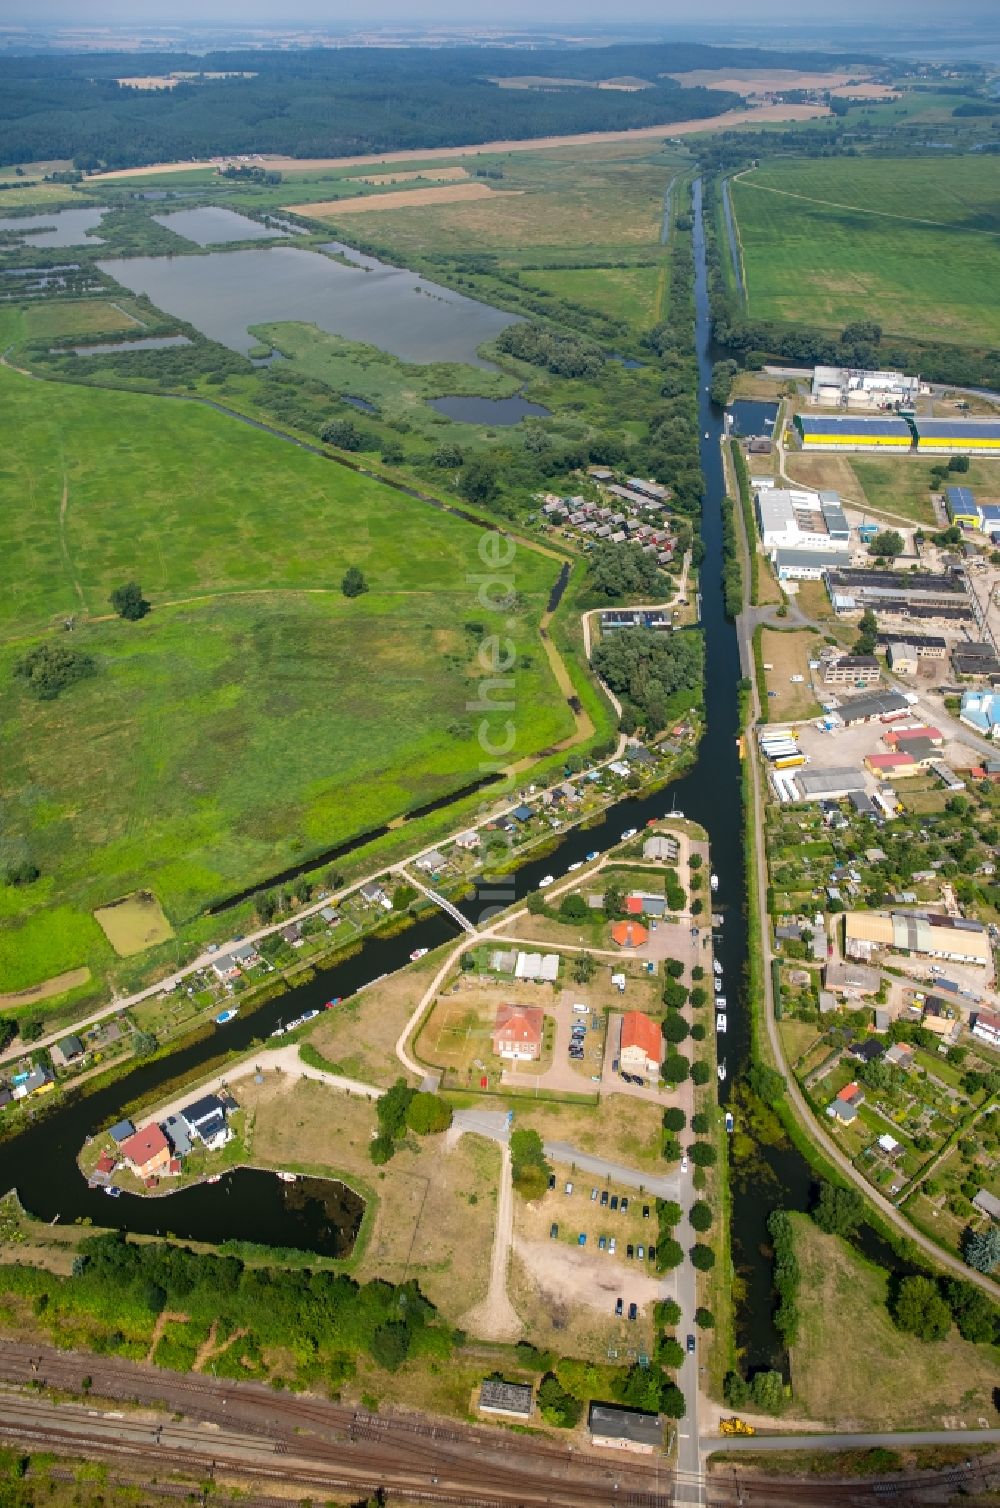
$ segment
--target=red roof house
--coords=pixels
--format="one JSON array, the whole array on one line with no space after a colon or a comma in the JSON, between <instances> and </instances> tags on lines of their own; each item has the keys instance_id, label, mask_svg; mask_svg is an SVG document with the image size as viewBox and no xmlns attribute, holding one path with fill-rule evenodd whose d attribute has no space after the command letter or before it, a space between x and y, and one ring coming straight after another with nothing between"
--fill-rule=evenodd
<instances>
[{"instance_id":1,"label":"red roof house","mask_svg":"<svg viewBox=\"0 0 1000 1508\"><path fill-rule=\"evenodd\" d=\"M645 1075L655 1075L659 1072L662 1036L659 1026L640 1011L629 1011L624 1014L622 1020L620 1062L623 1072Z\"/></svg>"},{"instance_id":2,"label":"red roof house","mask_svg":"<svg viewBox=\"0 0 1000 1508\"><path fill-rule=\"evenodd\" d=\"M120 1147L121 1156L141 1179L146 1179L168 1168L172 1154L170 1146L164 1133L157 1124L152 1123L127 1139Z\"/></svg>"},{"instance_id":3,"label":"red roof house","mask_svg":"<svg viewBox=\"0 0 1000 1508\"><path fill-rule=\"evenodd\" d=\"M623 921L612 924L611 933L612 939L621 947L640 947L647 941L648 935L647 929L637 922Z\"/></svg>"},{"instance_id":4,"label":"red roof house","mask_svg":"<svg viewBox=\"0 0 1000 1508\"><path fill-rule=\"evenodd\" d=\"M498 1007L493 1033L493 1049L500 1057L516 1060L536 1060L540 1057L544 1022L544 1014L541 1008L505 1003Z\"/></svg>"},{"instance_id":5,"label":"red roof house","mask_svg":"<svg viewBox=\"0 0 1000 1508\"><path fill-rule=\"evenodd\" d=\"M628 914L632 916L641 916L643 913L643 901L641 897L636 895L629 895L625 901L625 909Z\"/></svg>"},{"instance_id":6,"label":"red roof house","mask_svg":"<svg viewBox=\"0 0 1000 1508\"><path fill-rule=\"evenodd\" d=\"M104 1154L98 1160L95 1171L100 1174L106 1176L114 1172L117 1160L108 1154Z\"/></svg>"}]
</instances>

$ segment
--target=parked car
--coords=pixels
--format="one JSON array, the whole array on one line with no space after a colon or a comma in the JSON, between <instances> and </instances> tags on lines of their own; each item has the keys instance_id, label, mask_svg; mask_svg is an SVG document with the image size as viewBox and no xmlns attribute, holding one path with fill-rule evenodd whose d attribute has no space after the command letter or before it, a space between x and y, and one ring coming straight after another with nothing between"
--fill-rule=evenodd
<instances>
[{"instance_id":1,"label":"parked car","mask_svg":"<svg viewBox=\"0 0 1000 1508\"><path fill-rule=\"evenodd\" d=\"M637 1318L638 1311L636 1303L632 1302L629 1306L628 1311L628 1319L634 1322Z\"/></svg>"},{"instance_id":2,"label":"parked car","mask_svg":"<svg viewBox=\"0 0 1000 1508\"><path fill-rule=\"evenodd\" d=\"M644 1259L645 1253L645 1249L642 1243L637 1246L637 1256L639 1260Z\"/></svg>"},{"instance_id":3,"label":"parked car","mask_svg":"<svg viewBox=\"0 0 1000 1508\"><path fill-rule=\"evenodd\" d=\"M601 1191L600 1204L602 1208L607 1207L609 1199L609 1191L606 1189Z\"/></svg>"},{"instance_id":4,"label":"parked car","mask_svg":"<svg viewBox=\"0 0 1000 1508\"><path fill-rule=\"evenodd\" d=\"M582 1247L586 1245L587 1241L587 1237L585 1233L580 1233L578 1237L578 1246Z\"/></svg>"},{"instance_id":5,"label":"parked car","mask_svg":"<svg viewBox=\"0 0 1000 1508\"><path fill-rule=\"evenodd\" d=\"M619 1204L619 1199L617 1195L612 1195L610 1201L610 1208L612 1212L618 1210Z\"/></svg>"},{"instance_id":6,"label":"parked car","mask_svg":"<svg viewBox=\"0 0 1000 1508\"><path fill-rule=\"evenodd\" d=\"M558 1223L553 1222L550 1227L550 1239L557 1239L559 1231Z\"/></svg>"},{"instance_id":7,"label":"parked car","mask_svg":"<svg viewBox=\"0 0 1000 1508\"><path fill-rule=\"evenodd\" d=\"M685 1174L688 1170L688 1158L686 1155L681 1158L680 1171Z\"/></svg>"},{"instance_id":8,"label":"parked car","mask_svg":"<svg viewBox=\"0 0 1000 1508\"><path fill-rule=\"evenodd\" d=\"M623 1313L623 1297L618 1297L616 1301L615 1312L616 1317L621 1317Z\"/></svg>"},{"instance_id":9,"label":"parked car","mask_svg":"<svg viewBox=\"0 0 1000 1508\"><path fill-rule=\"evenodd\" d=\"M567 1181L565 1185L565 1193L570 1196L573 1192L574 1188L572 1181Z\"/></svg>"},{"instance_id":10,"label":"parked car","mask_svg":"<svg viewBox=\"0 0 1000 1508\"><path fill-rule=\"evenodd\" d=\"M610 1255L615 1255L616 1251L616 1237L611 1237L608 1246L608 1251Z\"/></svg>"},{"instance_id":11,"label":"parked car","mask_svg":"<svg viewBox=\"0 0 1000 1508\"><path fill-rule=\"evenodd\" d=\"M599 1192L598 1188L594 1187L591 1191L591 1195L590 1197L592 1201L596 1201L599 1196Z\"/></svg>"},{"instance_id":12,"label":"parked car","mask_svg":"<svg viewBox=\"0 0 1000 1508\"><path fill-rule=\"evenodd\" d=\"M634 1258L635 1250L633 1243L628 1243L626 1250L627 1259L631 1260Z\"/></svg>"},{"instance_id":13,"label":"parked car","mask_svg":"<svg viewBox=\"0 0 1000 1508\"><path fill-rule=\"evenodd\" d=\"M623 1196L620 1201L620 1213L626 1213L629 1207L629 1201L627 1196Z\"/></svg>"},{"instance_id":14,"label":"parked car","mask_svg":"<svg viewBox=\"0 0 1000 1508\"><path fill-rule=\"evenodd\" d=\"M687 1354L694 1354L696 1347L695 1336L692 1334L688 1334L686 1344Z\"/></svg>"},{"instance_id":15,"label":"parked car","mask_svg":"<svg viewBox=\"0 0 1000 1508\"><path fill-rule=\"evenodd\" d=\"M554 1173L550 1175L548 1181L548 1188L550 1191L554 1189L556 1185L556 1177Z\"/></svg>"},{"instance_id":16,"label":"parked car","mask_svg":"<svg viewBox=\"0 0 1000 1508\"><path fill-rule=\"evenodd\" d=\"M606 1236L602 1235L599 1238L599 1243L598 1243L600 1251L605 1251L607 1247L607 1240Z\"/></svg>"},{"instance_id":17,"label":"parked car","mask_svg":"<svg viewBox=\"0 0 1000 1508\"><path fill-rule=\"evenodd\" d=\"M650 1262L654 1262L656 1257L656 1246L650 1245L647 1249L647 1257Z\"/></svg>"},{"instance_id":18,"label":"parked car","mask_svg":"<svg viewBox=\"0 0 1000 1508\"><path fill-rule=\"evenodd\" d=\"M644 1219L650 1219L650 1206L645 1204L644 1203L642 1210L642 1215Z\"/></svg>"}]
</instances>

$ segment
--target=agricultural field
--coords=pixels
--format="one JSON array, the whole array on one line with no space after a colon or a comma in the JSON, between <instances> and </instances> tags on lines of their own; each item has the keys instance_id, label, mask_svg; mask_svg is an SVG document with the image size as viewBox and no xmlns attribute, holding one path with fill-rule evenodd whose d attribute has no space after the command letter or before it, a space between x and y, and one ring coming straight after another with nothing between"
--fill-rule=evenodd
<instances>
[{"instance_id":1,"label":"agricultural field","mask_svg":"<svg viewBox=\"0 0 1000 1508\"><path fill-rule=\"evenodd\" d=\"M478 678L476 652L482 635L514 616L519 741L512 757L526 756L573 733L574 723L536 636L556 565L526 548L516 557L516 604L506 615L484 611L468 578L482 569L475 527L196 405L65 385L54 410L51 387L2 369L0 403L20 442L1 468L0 542L14 586L0 618L0 708L10 752L2 774L8 838L42 870L36 884L1 889L0 990L18 990L82 965L102 975L115 958L91 911L135 891L151 890L178 931L208 902L468 782L481 758L466 704ZM21 655L71 615L78 624L69 645L93 657L96 672L50 701L36 701L11 676ZM154 609L138 624L111 615L110 590L134 577ZM355 600L343 597L339 583L348 564L361 567L371 590Z\"/></svg>"},{"instance_id":2,"label":"agricultural field","mask_svg":"<svg viewBox=\"0 0 1000 1508\"><path fill-rule=\"evenodd\" d=\"M801 1280L798 1288L799 1336L791 1350L792 1386L797 1407L806 1418L850 1428L886 1430L912 1428L977 1427L981 1418L994 1418L993 1395L1000 1359L997 1349L964 1341L953 1328L946 1341L927 1342L898 1330L886 1309L889 1275L858 1255L839 1238L823 1234L807 1216L792 1215Z\"/></svg>"},{"instance_id":3,"label":"agricultural field","mask_svg":"<svg viewBox=\"0 0 1000 1508\"><path fill-rule=\"evenodd\" d=\"M1000 211L1000 164L986 155L947 160L915 158L866 158L775 162L732 180L732 196L743 250L750 316L837 330L861 317L881 323L886 339L893 335L975 346L1000 340L1000 264L997 259L996 228Z\"/></svg>"}]
</instances>

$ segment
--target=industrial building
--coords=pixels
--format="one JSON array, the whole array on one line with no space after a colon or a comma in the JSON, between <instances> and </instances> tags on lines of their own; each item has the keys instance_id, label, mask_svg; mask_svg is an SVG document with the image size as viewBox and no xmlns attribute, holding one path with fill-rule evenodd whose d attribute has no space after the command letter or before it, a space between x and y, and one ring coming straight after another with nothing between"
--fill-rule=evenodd
<instances>
[{"instance_id":1,"label":"industrial building","mask_svg":"<svg viewBox=\"0 0 1000 1508\"><path fill-rule=\"evenodd\" d=\"M958 486L947 486L945 490L945 501L949 522L968 528L980 528L982 521L982 512L970 488Z\"/></svg>"},{"instance_id":2,"label":"industrial building","mask_svg":"<svg viewBox=\"0 0 1000 1508\"><path fill-rule=\"evenodd\" d=\"M852 452L881 451L904 453L910 450L913 440L913 435L906 421L899 417L829 416L816 416L809 414L796 414L794 422L804 450L848 451Z\"/></svg>"},{"instance_id":3,"label":"industrial building","mask_svg":"<svg viewBox=\"0 0 1000 1508\"><path fill-rule=\"evenodd\" d=\"M823 681L825 685L838 684L867 685L876 684L880 677L880 668L876 657L868 655L845 655L827 661L823 670Z\"/></svg>"},{"instance_id":4,"label":"industrial building","mask_svg":"<svg viewBox=\"0 0 1000 1508\"><path fill-rule=\"evenodd\" d=\"M988 418L931 418L917 417L913 421L917 442L916 446L918 453L945 454L962 453L1000 457L1000 421Z\"/></svg>"},{"instance_id":5,"label":"industrial building","mask_svg":"<svg viewBox=\"0 0 1000 1508\"><path fill-rule=\"evenodd\" d=\"M992 644L980 641L969 641L957 644L952 648L951 663L953 672L959 676L972 676L991 677L1000 676L1000 661Z\"/></svg>"},{"instance_id":6,"label":"industrial building","mask_svg":"<svg viewBox=\"0 0 1000 1508\"><path fill-rule=\"evenodd\" d=\"M801 800L838 800L849 796L854 791L863 791L865 786L864 777L858 768L832 768L824 770L801 770L796 772L794 779L795 786L801 794Z\"/></svg>"},{"instance_id":7,"label":"industrial building","mask_svg":"<svg viewBox=\"0 0 1000 1508\"><path fill-rule=\"evenodd\" d=\"M912 652L917 659L945 659L947 652L947 641L940 636L892 631L877 634L877 644L881 647L889 649L904 648ZM895 668L894 660L889 663Z\"/></svg>"},{"instance_id":8,"label":"industrial building","mask_svg":"<svg viewBox=\"0 0 1000 1508\"><path fill-rule=\"evenodd\" d=\"M882 719L904 716L909 710L909 704L903 694L893 689L879 692L874 692L850 699L837 709L837 715L845 726L849 727Z\"/></svg>"},{"instance_id":9,"label":"industrial building","mask_svg":"<svg viewBox=\"0 0 1000 1508\"><path fill-rule=\"evenodd\" d=\"M963 693L960 710L960 720L985 737L993 739L1000 739L1000 691L985 691L971 690Z\"/></svg>"},{"instance_id":10,"label":"industrial building","mask_svg":"<svg viewBox=\"0 0 1000 1508\"><path fill-rule=\"evenodd\" d=\"M884 611L910 615L970 618L972 610L965 598L965 579L959 572L938 573L908 572L887 570L839 569L827 572L826 583L832 605L837 612L859 611L868 606Z\"/></svg>"},{"instance_id":11,"label":"industrial building","mask_svg":"<svg viewBox=\"0 0 1000 1508\"><path fill-rule=\"evenodd\" d=\"M907 675L916 674L918 669L918 659L916 650L904 643L897 641L887 644L887 663L893 673Z\"/></svg>"},{"instance_id":12,"label":"industrial building","mask_svg":"<svg viewBox=\"0 0 1000 1508\"><path fill-rule=\"evenodd\" d=\"M922 912L846 912L845 917L845 952L847 957L867 961L884 947L965 964L987 966L992 957L989 935L979 922Z\"/></svg>"},{"instance_id":13,"label":"industrial building","mask_svg":"<svg viewBox=\"0 0 1000 1508\"><path fill-rule=\"evenodd\" d=\"M921 391L919 376L911 377L895 371L881 371L834 367L818 365L814 368L809 401L819 405L840 406L852 409L871 409L903 404L911 406Z\"/></svg>"},{"instance_id":14,"label":"industrial building","mask_svg":"<svg viewBox=\"0 0 1000 1508\"><path fill-rule=\"evenodd\" d=\"M834 492L817 492L805 489L788 489L758 484L755 495L755 504L762 545L768 553L777 548L801 548L817 550L834 550L850 542L850 530L838 494Z\"/></svg>"},{"instance_id":15,"label":"industrial building","mask_svg":"<svg viewBox=\"0 0 1000 1508\"><path fill-rule=\"evenodd\" d=\"M773 551L772 560L778 580L822 580L826 572L832 569L845 569L851 565L852 552L848 550L778 548Z\"/></svg>"}]
</instances>

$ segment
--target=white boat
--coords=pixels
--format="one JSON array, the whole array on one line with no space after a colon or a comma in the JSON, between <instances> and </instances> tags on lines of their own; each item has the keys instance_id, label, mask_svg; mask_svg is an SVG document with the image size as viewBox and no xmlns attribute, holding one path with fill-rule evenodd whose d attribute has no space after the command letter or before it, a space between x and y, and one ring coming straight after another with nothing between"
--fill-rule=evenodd
<instances>
[{"instance_id":1,"label":"white boat","mask_svg":"<svg viewBox=\"0 0 1000 1508\"><path fill-rule=\"evenodd\" d=\"M412 951L410 955L410 960L415 962L427 955L428 951L427 947L421 947Z\"/></svg>"},{"instance_id":2,"label":"white boat","mask_svg":"<svg viewBox=\"0 0 1000 1508\"><path fill-rule=\"evenodd\" d=\"M714 980L714 988L716 994L721 994L723 987L721 978L717 977Z\"/></svg>"},{"instance_id":3,"label":"white boat","mask_svg":"<svg viewBox=\"0 0 1000 1508\"><path fill-rule=\"evenodd\" d=\"M286 1028L282 1025L280 1025L269 1034L271 1038L279 1037L284 1035Z\"/></svg>"},{"instance_id":4,"label":"white boat","mask_svg":"<svg viewBox=\"0 0 1000 1508\"><path fill-rule=\"evenodd\" d=\"M568 866L567 873L572 873L580 869L583 865L583 861L576 861Z\"/></svg>"},{"instance_id":5,"label":"white boat","mask_svg":"<svg viewBox=\"0 0 1000 1508\"><path fill-rule=\"evenodd\" d=\"M719 882L718 876L713 872L710 876L710 886L712 891L714 892L718 890Z\"/></svg>"},{"instance_id":6,"label":"white boat","mask_svg":"<svg viewBox=\"0 0 1000 1508\"><path fill-rule=\"evenodd\" d=\"M726 1131L731 1134L734 1132L735 1126L734 1117L732 1111L725 1111L725 1123Z\"/></svg>"},{"instance_id":7,"label":"white boat","mask_svg":"<svg viewBox=\"0 0 1000 1508\"><path fill-rule=\"evenodd\" d=\"M718 1064L717 1071L717 1075L720 1082L725 1081L727 1075L726 1064L724 1060Z\"/></svg>"},{"instance_id":8,"label":"white boat","mask_svg":"<svg viewBox=\"0 0 1000 1508\"><path fill-rule=\"evenodd\" d=\"M707 440L711 437L708 431L707 431L705 432L704 433L704 439Z\"/></svg>"},{"instance_id":9,"label":"white boat","mask_svg":"<svg viewBox=\"0 0 1000 1508\"><path fill-rule=\"evenodd\" d=\"M539 882L538 888L543 889L551 886L554 882L554 876L550 875L545 875Z\"/></svg>"},{"instance_id":10,"label":"white boat","mask_svg":"<svg viewBox=\"0 0 1000 1508\"><path fill-rule=\"evenodd\" d=\"M319 1009L312 1009L303 1014L303 1016L299 1019L303 1022L311 1020L319 1015Z\"/></svg>"},{"instance_id":11,"label":"white boat","mask_svg":"<svg viewBox=\"0 0 1000 1508\"><path fill-rule=\"evenodd\" d=\"M717 1032L724 1034L727 1030L727 1018L725 1013L719 1012L716 1017L716 1024Z\"/></svg>"},{"instance_id":12,"label":"white boat","mask_svg":"<svg viewBox=\"0 0 1000 1508\"><path fill-rule=\"evenodd\" d=\"M207 1178L206 1182L209 1184L218 1184L221 1180L222 1174L216 1174Z\"/></svg>"},{"instance_id":13,"label":"white boat","mask_svg":"<svg viewBox=\"0 0 1000 1508\"><path fill-rule=\"evenodd\" d=\"M717 994L715 1001L716 1010L726 1009L727 1005L727 997L723 994Z\"/></svg>"},{"instance_id":14,"label":"white boat","mask_svg":"<svg viewBox=\"0 0 1000 1508\"><path fill-rule=\"evenodd\" d=\"M585 862L592 862L599 858L599 851L594 850L587 853L585 860Z\"/></svg>"},{"instance_id":15,"label":"white boat","mask_svg":"<svg viewBox=\"0 0 1000 1508\"><path fill-rule=\"evenodd\" d=\"M713 926L722 926L724 922L724 916L722 913L712 912L712 922Z\"/></svg>"},{"instance_id":16,"label":"white boat","mask_svg":"<svg viewBox=\"0 0 1000 1508\"><path fill-rule=\"evenodd\" d=\"M297 1176L293 1173L285 1171L278 1171L277 1176L280 1181L287 1183L295 1183L297 1180Z\"/></svg>"},{"instance_id":17,"label":"white boat","mask_svg":"<svg viewBox=\"0 0 1000 1508\"><path fill-rule=\"evenodd\" d=\"M106 1196L114 1198L118 1198L121 1196L122 1190L118 1187L114 1185L108 1185L103 1189Z\"/></svg>"},{"instance_id":18,"label":"white boat","mask_svg":"<svg viewBox=\"0 0 1000 1508\"><path fill-rule=\"evenodd\" d=\"M715 974L721 976L723 972L723 968L720 961L717 959L713 961L713 969Z\"/></svg>"},{"instance_id":19,"label":"white boat","mask_svg":"<svg viewBox=\"0 0 1000 1508\"><path fill-rule=\"evenodd\" d=\"M637 830L634 828L629 828L622 832L621 837L621 841L623 842L627 841L636 836Z\"/></svg>"}]
</instances>

